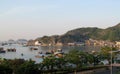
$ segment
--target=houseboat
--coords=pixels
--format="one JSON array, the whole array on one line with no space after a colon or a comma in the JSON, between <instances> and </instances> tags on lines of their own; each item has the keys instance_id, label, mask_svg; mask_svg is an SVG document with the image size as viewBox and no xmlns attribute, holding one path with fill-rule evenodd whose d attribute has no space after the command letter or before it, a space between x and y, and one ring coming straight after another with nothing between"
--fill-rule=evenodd
<instances>
[{"instance_id":1,"label":"houseboat","mask_svg":"<svg viewBox=\"0 0 120 74\"><path fill-rule=\"evenodd\" d=\"M16 52L16 49L14 48L8 48L7 51L10 52Z\"/></svg>"},{"instance_id":2,"label":"houseboat","mask_svg":"<svg viewBox=\"0 0 120 74\"><path fill-rule=\"evenodd\" d=\"M0 47L0 53L5 53L6 52L3 47Z\"/></svg>"}]
</instances>

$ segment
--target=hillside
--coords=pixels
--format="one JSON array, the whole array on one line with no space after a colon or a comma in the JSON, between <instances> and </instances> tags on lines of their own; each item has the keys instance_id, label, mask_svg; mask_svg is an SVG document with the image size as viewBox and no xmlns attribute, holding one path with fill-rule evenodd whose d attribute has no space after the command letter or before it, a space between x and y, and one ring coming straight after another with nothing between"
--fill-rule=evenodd
<instances>
[{"instance_id":1,"label":"hillside","mask_svg":"<svg viewBox=\"0 0 120 74\"><path fill-rule=\"evenodd\" d=\"M102 31L105 33L103 34L102 39L105 40L116 41L120 40L120 23L115 26L111 27L110 27Z\"/></svg>"},{"instance_id":2,"label":"hillside","mask_svg":"<svg viewBox=\"0 0 120 74\"><path fill-rule=\"evenodd\" d=\"M72 42L84 42L86 40L90 39L90 38L98 40L103 40L116 41L120 40L120 23L116 25L115 26L104 29L102 29L95 27L80 28L72 30L71 30L64 34L59 36L58 35L50 36L46 36L39 38L35 39L41 41L43 43L48 43L46 44L53 43L51 44L59 42L65 43Z\"/></svg>"}]
</instances>

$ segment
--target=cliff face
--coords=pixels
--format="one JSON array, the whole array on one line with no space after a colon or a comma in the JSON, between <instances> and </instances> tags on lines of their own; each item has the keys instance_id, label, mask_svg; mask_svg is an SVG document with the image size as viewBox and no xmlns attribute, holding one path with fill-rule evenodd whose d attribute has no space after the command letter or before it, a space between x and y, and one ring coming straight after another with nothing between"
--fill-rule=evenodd
<instances>
[{"instance_id":1,"label":"cliff face","mask_svg":"<svg viewBox=\"0 0 120 74\"><path fill-rule=\"evenodd\" d=\"M34 39L39 41L43 44L44 44L48 45L50 44L54 45L58 43L62 43L66 44L64 43L75 42L84 42L84 41L89 39L92 38L90 39L100 40L104 40L115 41L119 41L120 39L120 23L116 25L115 26L104 29L102 29L94 27L80 28L68 31L68 32L64 34L59 36L60 35L48 36L44 36L36 39Z\"/></svg>"},{"instance_id":2,"label":"cliff face","mask_svg":"<svg viewBox=\"0 0 120 74\"><path fill-rule=\"evenodd\" d=\"M50 36L51 37L47 36L45 36L41 38L38 38L34 41L38 41L42 43L41 44L44 46L53 45L55 44L55 39L57 38Z\"/></svg>"},{"instance_id":3,"label":"cliff face","mask_svg":"<svg viewBox=\"0 0 120 74\"><path fill-rule=\"evenodd\" d=\"M27 44L28 46L32 46L35 45L35 40L29 40Z\"/></svg>"}]
</instances>

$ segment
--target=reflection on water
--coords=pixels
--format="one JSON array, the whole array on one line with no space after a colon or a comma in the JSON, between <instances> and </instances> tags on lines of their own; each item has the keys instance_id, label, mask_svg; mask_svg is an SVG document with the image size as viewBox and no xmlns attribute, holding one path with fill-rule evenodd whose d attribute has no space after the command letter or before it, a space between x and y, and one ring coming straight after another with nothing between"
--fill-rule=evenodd
<instances>
[{"instance_id":1,"label":"reflection on water","mask_svg":"<svg viewBox=\"0 0 120 74\"><path fill-rule=\"evenodd\" d=\"M41 58L37 58L34 56L38 54L38 52L46 53L44 52L49 51L53 49L60 49L64 50L62 51L66 53L71 49L78 49L78 50L90 52L94 50L95 51L97 51L101 48L97 46L98 47L90 46L67 46L61 47L63 46L58 46L52 47L54 46L43 47L39 46L38 49L39 50L30 50L30 48L28 47L24 47L20 45L15 44L13 45L9 45L3 46L4 50L8 49L9 48L15 48L16 50L16 52L12 52L0 53L0 57L3 58L9 59L13 59L18 58L16 59L21 58L27 60L31 59L37 61L35 62L40 62L43 60Z\"/></svg>"}]
</instances>

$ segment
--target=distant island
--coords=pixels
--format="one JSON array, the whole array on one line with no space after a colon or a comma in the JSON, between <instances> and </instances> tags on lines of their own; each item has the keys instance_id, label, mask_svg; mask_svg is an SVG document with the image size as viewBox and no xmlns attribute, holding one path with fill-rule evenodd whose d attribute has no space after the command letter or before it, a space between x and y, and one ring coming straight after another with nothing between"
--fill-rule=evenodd
<instances>
[{"instance_id":1,"label":"distant island","mask_svg":"<svg viewBox=\"0 0 120 74\"><path fill-rule=\"evenodd\" d=\"M59 45L71 43L76 43L74 42L79 43L83 43L81 42L85 43L85 41L91 39L95 40L99 40L100 42L100 40L113 42L118 41L120 40L120 23L112 27L109 27L105 29L103 29L95 27L78 28L73 30L71 30L66 33L62 35L45 36L37 38L34 40L30 40L28 41L28 45L32 45L33 42L38 41L40 41L38 42L45 46L50 45Z\"/></svg>"}]
</instances>

